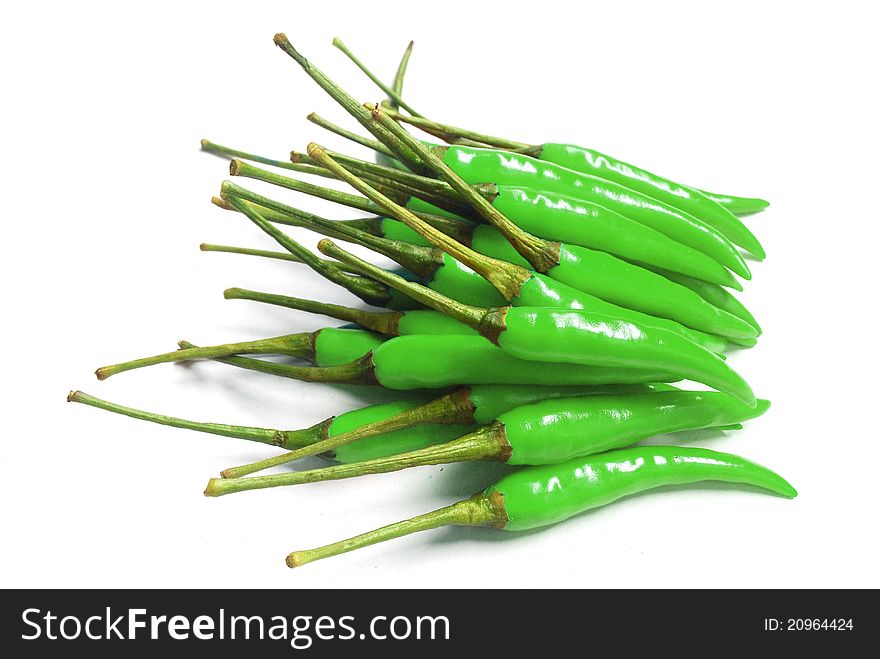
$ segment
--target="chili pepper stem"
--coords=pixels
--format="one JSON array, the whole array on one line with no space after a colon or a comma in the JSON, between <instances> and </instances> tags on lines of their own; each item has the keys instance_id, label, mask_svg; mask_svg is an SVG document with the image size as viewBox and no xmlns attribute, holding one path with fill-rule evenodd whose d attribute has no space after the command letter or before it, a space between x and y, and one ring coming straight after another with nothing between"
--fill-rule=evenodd
<instances>
[{"instance_id":1,"label":"chili pepper stem","mask_svg":"<svg viewBox=\"0 0 880 659\"><path fill-rule=\"evenodd\" d=\"M340 165L319 145L312 143L308 146L309 155L333 172L386 211L444 251L467 265L490 282L506 299L510 300L518 295L523 283L531 277L531 273L524 268L496 259L479 254L439 231L367 184Z\"/></svg>"},{"instance_id":2,"label":"chili pepper stem","mask_svg":"<svg viewBox=\"0 0 880 659\"><path fill-rule=\"evenodd\" d=\"M269 158L217 144L202 138L201 143L202 150L218 155L243 159L293 171L320 176L327 178L332 178L332 175L327 171L309 164L303 164L286 161L281 161Z\"/></svg>"},{"instance_id":3,"label":"chili pepper stem","mask_svg":"<svg viewBox=\"0 0 880 659\"><path fill-rule=\"evenodd\" d=\"M297 226L304 227L321 234L362 245L389 257L414 274L423 278L430 278L443 263L442 254L436 249L401 241L394 241L365 232L350 224L325 219L315 215L290 208L288 223ZM228 186L224 190L224 194L241 202L246 200L238 197L238 191ZM243 191L252 200L264 200L266 204L272 202L257 195Z\"/></svg>"},{"instance_id":4,"label":"chili pepper stem","mask_svg":"<svg viewBox=\"0 0 880 659\"><path fill-rule=\"evenodd\" d=\"M418 156L408 147L387 130L372 121L368 111L359 103L331 80L294 48L284 33L277 33L274 38L274 43L289 56L300 65L304 72L371 133L375 136L393 152L395 156L415 170L425 171Z\"/></svg>"},{"instance_id":5,"label":"chili pepper stem","mask_svg":"<svg viewBox=\"0 0 880 659\"><path fill-rule=\"evenodd\" d=\"M359 270L366 275L379 281L409 296L414 300L443 313L475 329L493 340L503 329L503 309L486 309L463 304L419 284L413 283L369 263L340 248L329 240L323 239L318 244L319 251Z\"/></svg>"},{"instance_id":6,"label":"chili pepper stem","mask_svg":"<svg viewBox=\"0 0 880 659\"><path fill-rule=\"evenodd\" d=\"M404 313L399 311L376 312L328 303L293 297L259 292L240 288L229 288L224 291L224 299L238 299L255 301L326 316L353 323L365 328L385 335L394 336L398 334L397 326Z\"/></svg>"},{"instance_id":7,"label":"chili pepper stem","mask_svg":"<svg viewBox=\"0 0 880 659\"><path fill-rule=\"evenodd\" d=\"M310 360L314 358L315 333L301 333L245 342L223 344L214 346L179 350L99 368L95 373L98 379L102 380L122 372L159 364L197 359L211 359L240 354L281 354Z\"/></svg>"},{"instance_id":8,"label":"chili pepper stem","mask_svg":"<svg viewBox=\"0 0 880 659\"><path fill-rule=\"evenodd\" d=\"M264 250L206 243L200 243L200 250L208 252L218 252L257 256L299 263L303 262L293 254Z\"/></svg>"},{"instance_id":9,"label":"chili pepper stem","mask_svg":"<svg viewBox=\"0 0 880 659\"><path fill-rule=\"evenodd\" d=\"M110 402L79 391L71 391L67 398L68 402L82 403L96 408L133 418L163 425L263 443L291 449L307 445L321 440L326 437L329 420L322 421L308 428L297 430L282 430L206 422L197 422L185 419L148 412Z\"/></svg>"},{"instance_id":10,"label":"chili pepper stem","mask_svg":"<svg viewBox=\"0 0 880 659\"><path fill-rule=\"evenodd\" d=\"M339 38L334 38L332 44L342 52L372 81L391 99L398 105L414 116L423 116L416 111L405 101L401 97L395 90L385 84L364 65L348 48ZM402 60L401 64L405 71L406 65ZM409 57L405 55L407 62Z\"/></svg>"},{"instance_id":11,"label":"chili pepper stem","mask_svg":"<svg viewBox=\"0 0 880 659\"><path fill-rule=\"evenodd\" d=\"M248 370L309 382L322 382L340 384L352 384L373 385L377 383L370 353L362 358L345 364L321 367L284 364L263 360L236 356L232 357L217 357L212 360ZM184 340L179 342L179 346L183 350L195 348L194 344Z\"/></svg>"},{"instance_id":12,"label":"chili pepper stem","mask_svg":"<svg viewBox=\"0 0 880 659\"><path fill-rule=\"evenodd\" d=\"M389 116L398 121L410 124L432 135L450 143L455 143L462 139L474 142L477 145L491 147L538 157L542 149L542 145L534 145L479 133L466 129L436 122L424 117L408 116L394 110L385 109Z\"/></svg>"},{"instance_id":13,"label":"chili pepper stem","mask_svg":"<svg viewBox=\"0 0 880 659\"><path fill-rule=\"evenodd\" d=\"M334 556L396 538L445 526L467 526L503 528L508 520L502 496L493 490L489 493L480 493L471 498L434 511L338 542L309 550L294 551L287 556L286 563L289 567L294 568L318 560Z\"/></svg>"},{"instance_id":14,"label":"chili pepper stem","mask_svg":"<svg viewBox=\"0 0 880 659\"><path fill-rule=\"evenodd\" d=\"M380 108L376 105L372 111L373 119L388 130L417 154L421 161L447 182L463 199L471 203L477 213L486 221L497 229L532 266L538 272L544 273L559 264L559 244L539 238L521 229L498 210L443 162L437 154L413 137Z\"/></svg>"},{"instance_id":15,"label":"chili pepper stem","mask_svg":"<svg viewBox=\"0 0 880 659\"><path fill-rule=\"evenodd\" d=\"M369 304L376 306L384 306L388 299L388 291L372 282L346 274L332 264L328 264L317 257L310 251L295 241L264 218L253 205L249 205L237 196L229 197L229 193L246 193L248 192L227 181L221 187L225 200L234 208L246 216L279 244L325 278L345 288Z\"/></svg>"},{"instance_id":16,"label":"chili pepper stem","mask_svg":"<svg viewBox=\"0 0 880 659\"><path fill-rule=\"evenodd\" d=\"M367 148L382 154L390 158L394 158L394 154L380 142L357 134L333 123L314 112L306 116L307 120L324 129Z\"/></svg>"},{"instance_id":17,"label":"chili pepper stem","mask_svg":"<svg viewBox=\"0 0 880 659\"><path fill-rule=\"evenodd\" d=\"M470 461L496 460L503 461L510 455L510 446L505 437L503 425L497 422L452 441L418 450L377 459L310 470L245 478L212 478L203 494L207 496L218 496L245 491L344 479L372 474L387 473L412 467ZM279 457L287 458L294 453L300 454L314 447L306 447Z\"/></svg>"},{"instance_id":18,"label":"chili pepper stem","mask_svg":"<svg viewBox=\"0 0 880 659\"><path fill-rule=\"evenodd\" d=\"M392 88L398 96L402 95L404 80L415 41L411 40L407 46L401 59L393 81ZM399 106L394 100L389 98L382 103L387 105L396 110Z\"/></svg>"},{"instance_id":19,"label":"chili pepper stem","mask_svg":"<svg viewBox=\"0 0 880 659\"><path fill-rule=\"evenodd\" d=\"M287 453L254 463L224 470L221 474L224 478L236 478L291 462L302 458L330 452L339 447L370 437L430 423L435 424L473 424L474 407L469 397L469 392L466 388L456 390L412 409L401 412L387 419L370 423L353 430ZM476 452L475 443L472 441L468 448ZM366 466L378 461L370 461L358 464ZM474 457L470 459L491 459L491 457Z\"/></svg>"}]
</instances>

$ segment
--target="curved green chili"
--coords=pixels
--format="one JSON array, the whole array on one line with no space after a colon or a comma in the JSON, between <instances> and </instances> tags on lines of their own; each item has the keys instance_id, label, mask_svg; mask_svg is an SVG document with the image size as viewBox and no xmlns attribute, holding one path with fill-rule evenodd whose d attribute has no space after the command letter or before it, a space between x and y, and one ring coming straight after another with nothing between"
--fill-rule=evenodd
<instances>
[{"instance_id":1,"label":"curved green chili","mask_svg":"<svg viewBox=\"0 0 880 659\"><path fill-rule=\"evenodd\" d=\"M668 371L735 396L753 407L756 400L748 383L717 355L674 332L658 327L625 320L620 317L570 309L511 307L489 309L468 307L417 284L405 281L342 250L325 238L319 244L319 250L352 266L383 283L409 294L419 301L473 327L512 356L537 362L567 363L608 367L655 368Z\"/></svg>"},{"instance_id":2,"label":"curved green chili","mask_svg":"<svg viewBox=\"0 0 880 659\"><path fill-rule=\"evenodd\" d=\"M299 366L243 357L216 357L215 361L268 374L305 381L350 384L380 385L393 390L438 389L462 384L585 385L674 382L682 378L662 369L607 368L572 364L556 364L551 368L537 366L534 362L513 357L481 336L453 335L412 335L391 338L363 358L344 364L326 367ZM197 347L185 341L179 345L185 349Z\"/></svg>"},{"instance_id":3,"label":"curved green chili","mask_svg":"<svg viewBox=\"0 0 880 659\"><path fill-rule=\"evenodd\" d=\"M676 321L687 327L732 338L754 338L758 332L753 325L740 317L716 307L693 290L651 270L628 263L604 252L573 246L561 245L558 265L548 271L547 275L557 281L616 305L657 317ZM468 246L478 253L525 267L527 263L497 230L487 225L479 225L472 230ZM420 238L425 240L422 235L396 220L384 220L378 229L386 238L393 235L396 240Z\"/></svg>"},{"instance_id":4,"label":"curved green chili","mask_svg":"<svg viewBox=\"0 0 880 659\"><path fill-rule=\"evenodd\" d=\"M758 212L768 207L770 203L760 198L743 197L710 192L672 181L584 147L565 144L546 143L542 145L527 144L486 135L417 117L404 115L389 108L385 108L395 119L418 127L428 133L453 144L459 143L523 153L570 168L614 180L678 207L682 204L694 209L704 209L710 206L699 198L704 197L735 215L744 215ZM699 213L681 208L699 217ZM717 210L709 210L710 214L717 215Z\"/></svg>"},{"instance_id":5,"label":"curved green chili","mask_svg":"<svg viewBox=\"0 0 880 659\"><path fill-rule=\"evenodd\" d=\"M494 485L468 499L429 513L317 549L291 552L285 560L290 568L409 534L450 525L490 527L513 531L532 529L557 523L583 512L606 505L624 497L661 487L711 481L753 486L790 499L798 495L796 490L782 477L766 468L735 455L693 447L627 447L587 458L579 458L557 465L528 467L504 476Z\"/></svg>"},{"instance_id":6,"label":"curved green chili","mask_svg":"<svg viewBox=\"0 0 880 659\"><path fill-rule=\"evenodd\" d=\"M536 465L555 464L583 456L624 447L659 434L735 424L760 416L770 407L766 400L757 407L751 408L725 394L713 392L669 391L637 394L580 396L538 401L520 406L500 414L495 421L457 439L418 450L380 458L363 463L234 480L212 479L204 493L211 497L242 491L350 478L364 475L390 472L413 467L464 461L500 461L515 465Z\"/></svg>"},{"instance_id":7,"label":"curved green chili","mask_svg":"<svg viewBox=\"0 0 880 659\"><path fill-rule=\"evenodd\" d=\"M488 149L452 145L435 148L444 163L470 184L492 183L535 188L591 201L648 226L675 240L706 254L745 279L751 279L751 274L745 261L729 240L697 218L619 184L527 156Z\"/></svg>"}]
</instances>

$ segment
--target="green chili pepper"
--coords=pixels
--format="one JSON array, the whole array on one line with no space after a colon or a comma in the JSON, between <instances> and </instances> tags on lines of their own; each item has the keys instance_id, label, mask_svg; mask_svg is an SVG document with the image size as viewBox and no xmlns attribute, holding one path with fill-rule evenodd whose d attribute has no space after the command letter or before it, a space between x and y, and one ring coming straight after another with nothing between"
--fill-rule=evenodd
<instances>
[{"instance_id":1,"label":"green chili pepper","mask_svg":"<svg viewBox=\"0 0 880 659\"><path fill-rule=\"evenodd\" d=\"M646 268L654 271L672 281L689 288L715 307L725 311L742 319L754 327L759 337L762 332L760 325L748 309L731 293L720 286L665 270L645 265Z\"/></svg>"},{"instance_id":2,"label":"green chili pepper","mask_svg":"<svg viewBox=\"0 0 880 659\"><path fill-rule=\"evenodd\" d=\"M259 372L306 381L345 384L376 384L396 390L436 389L459 385L464 382L474 384L570 385L583 385L673 382L682 378L662 369L612 368L587 366L578 364L556 364L551 368L542 367L534 362L513 357L480 336L454 335L412 335L391 338L361 359L337 366L315 367L284 364L244 357L216 357L216 361ZM187 342L181 342L181 348L188 349L196 347Z\"/></svg>"},{"instance_id":3,"label":"green chili pepper","mask_svg":"<svg viewBox=\"0 0 880 659\"><path fill-rule=\"evenodd\" d=\"M624 308L638 311L655 317L673 320L693 329L735 338L754 338L757 332L753 325L740 318L712 305L694 291L650 270L628 263L603 252L572 246L560 247L559 264L546 274L557 281ZM472 230L469 245L475 252L525 267L529 265L498 231L487 225L479 225ZM387 220L381 224L381 230L387 239L389 233L399 240L423 236L395 220Z\"/></svg>"},{"instance_id":4,"label":"green chili pepper","mask_svg":"<svg viewBox=\"0 0 880 659\"><path fill-rule=\"evenodd\" d=\"M491 527L512 531L519 531L551 525L583 512L606 505L624 497L665 486L712 481L753 486L787 498L798 496L796 490L779 475L762 466L735 455L694 447L645 447L641 446L613 451L586 458L577 458L562 464L528 467L504 476L494 485L468 499L444 508L378 529L341 542L310 550L293 552L287 556L287 566L294 567L409 534L450 525Z\"/></svg>"},{"instance_id":5,"label":"green chili pepper","mask_svg":"<svg viewBox=\"0 0 880 659\"><path fill-rule=\"evenodd\" d=\"M211 497L242 491L349 478L368 474L385 473L413 467L464 461L501 461L516 465L537 465L561 463L578 457L627 446L659 434L739 423L760 416L769 408L769 402L763 401L753 409L725 394L713 392L670 391L654 393L582 396L540 401L516 407L499 415L495 421L457 439L426 448L356 464L234 480L212 479L204 493Z\"/></svg>"},{"instance_id":6,"label":"green chili pepper","mask_svg":"<svg viewBox=\"0 0 880 659\"><path fill-rule=\"evenodd\" d=\"M290 356L308 361L322 367L338 366L362 357L382 344L384 340L383 336L363 330L339 328L325 328L312 332L286 335L259 340L180 350L103 367L96 370L96 375L99 380L130 370L160 364L199 359L210 359L241 354L274 354Z\"/></svg>"},{"instance_id":7,"label":"green chili pepper","mask_svg":"<svg viewBox=\"0 0 880 659\"><path fill-rule=\"evenodd\" d=\"M570 309L524 307L484 308L468 307L417 284L405 281L342 250L325 238L317 245L324 254L338 259L385 284L412 295L417 300L473 327L512 356L539 362L567 363L610 367L655 368L672 372L683 378L691 379L735 396L754 407L756 400L748 384L718 356L674 332L654 326L627 321L618 317Z\"/></svg>"},{"instance_id":8,"label":"green chili pepper","mask_svg":"<svg viewBox=\"0 0 880 659\"><path fill-rule=\"evenodd\" d=\"M724 351L724 340L666 319L652 316L616 305L537 273L531 273L524 268L517 268L519 278L525 280L519 291L500 289L494 280L486 281L484 272L477 263L478 255L441 233L433 231L439 248L446 249L453 247L448 254L413 245L404 248L405 243L396 243L370 235L353 227L307 214L225 182L223 192L230 204L243 213L261 228L270 226L264 215L262 204L276 212L287 212L287 222L314 229L330 235L342 235L344 240L352 240L375 249L404 265L406 269L416 272L430 289L454 296L457 300L477 306L496 306L509 299L513 305L565 307L588 309L666 328L717 352ZM294 241L276 229L271 235L284 247ZM748 332L754 333L750 326L744 324ZM380 194L377 199L390 201ZM505 263L508 268L517 267ZM423 223L418 225L430 228Z\"/></svg>"},{"instance_id":9,"label":"green chili pepper","mask_svg":"<svg viewBox=\"0 0 880 659\"><path fill-rule=\"evenodd\" d=\"M656 199L700 219L723 234L732 242L753 254L758 259L765 258L765 251L753 233L729 210L695 189L679 184L593 150L568 144L545 143L532 153L535 157L571 169L613 181Z\"/></svg>"},{"instance_id":10,"label":"green chili pepper","mask_svg":"<svg viewBox=\"0 0 880 659\"><path fill-rule=\"evenodd\" d=\"M450 143L460 143L491 147L528 154L573 169L607 178L644 192L699 217L704 209L709 215L717 215L718 211L699 198L701 194L733 214L745 214L757 212L767 207L769 203L761 199L739 197L708 192L679 184L583 147L555 144L532 145L478 133L432 121L417 113L411 111L409 116L398 113L399 106L408 109L402 97L402 77L408 62L410 51L406 52L397 76L393 88L389 89L338 40L333 42L390 98L381 105L396 119L416 126L429 133ZM376 148L375 144L363 144L369 148Z\"/></svg>"},{"instance_id":11,"label":"green chili pepper","mask_svg":"<svg viewBox=\"0 0 880 659\"><path fill-rule=\"evenodd\" d=\"M719 263L703 253L676 241L657 230L628 218L601 205L569 196L523 187L491 185L481 187L492 201L493 205L523 229L543 238L600 250L627 260L650 264L725 286L739 287L737 280Z\"/></svg>"},{"instance_id":12,"label":"green chili pepper","mask_svg":"<svg viewBox=\"0 0 880 659\"><path fill-rule=\"evenodd\" d=\"M648 226L679 242L706 254L745 279L751 278L747 264L728 239L695 217L619 184L527 156L488 149L451 145L436 148L444 163L470 184L492 183L535 188L543 191L554 192L593 202Z\"/></svg>"},{"instance_id":13,"label":"green chili pepper","mask_svg":"<svg viewBox=\"0 0 880 659\"><path fill-rule=\"evenodd\" d=\"M361 444L365 439L380 433L386 434L389 428L404 429L426 424L484 424L494 420L501 414L520 406L541 401L561 398L642 393L650 391L678 391L673 387L661 384L596 385L592 386L564 386L472 385L455 390L377 423L365 425L350 432L325 439L269 459L225 470L220 474L224 478L236 478L259 471L276 467L302 458L344 450L364 455L362 450L346 448ZM405 440L398 441L393 452L376 440L370 443L373 452L382 451L382 457L405 452L415 459L410 450L405 448ZM250 484L243 487L252 489L253 480L247 479Z\"/></svg>"}]
</instances>

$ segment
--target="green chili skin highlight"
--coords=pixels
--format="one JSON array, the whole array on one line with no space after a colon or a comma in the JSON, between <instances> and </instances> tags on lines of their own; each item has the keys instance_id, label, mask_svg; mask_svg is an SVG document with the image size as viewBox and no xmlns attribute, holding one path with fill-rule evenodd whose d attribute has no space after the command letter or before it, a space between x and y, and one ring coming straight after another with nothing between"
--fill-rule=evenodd
<instances>
[{"instance_id":1,"label":"green chili skin highlight","mask_svg":"<svg viewBox=\"0 0 880 659\"><path fill-rule=\"evenodd\" d=\"M672 332L656 327L639 325L610 316L580 312L520 307L507 309L500 324L503 329L497 337L498 345L507 353L522 359L558 363L590 364L594 366L667 369L683 378L694 380L736 397L753 407L756 402L753 392L745 380L715 354Z\"/></svg>"},{"instance_id":2,"label":"green chili skin highlight","mask_svg":"<svg viewBox=\"0 0 880 659\"><path fill-rule=\"evenodd\" d=\"M759 198L741 197L730 195L724 195L703 190L697 188L697 191L705 195L710 199L723 206L735 215L740 216L757 213L767 208L771 204L767 201Z\"/></svg>"},{"instance_id":3,"label":"green chili skin highlight","mask_svg":"<svg viewBox=\"0 0 880 659\"><path fill-rule=\"evenodd\" d=\"M679 242L706 254L745 279L752 278L746 262L733 245L723 236L700 220L660 202L618 184L519 154L453 145L439 148L443 162L469 184L492 183L536 188L592 201L652 228Z\"/></svg>"},{"instance_id":4,"label":"green chili skin highlight","mask_svg":"<svg viewBox=\"0 0 880 659\"><path fill-rule=\"evenodd\" d=\"M488 527L512 531L526 530L551 525L583 512L606 505L624 497L660 487L712 481L757 487L782 497L794 498L797 491L779 475L762 466L735 455L691 447L653 447L639 446L572 460L561 464L527 467L506 475L494 485L464 501L339 542L311 550L293 551L285 561L290 568L413 533L451 525Z\"/></svg>"},{"instance_id":5,"label":"green chili skin highlight","mask_svg":"<svg viewBox=\"0 0 880 659\"><path fill-rule=\"evenodd\" d=\"M511 307L487 309L468 307L418 285L407 282L341 249L325 238L317 246L321 252L357 269L380 282L411 295L414 299L470 325L499 346L507 354L527 360L627 368L654 368L668 371L738 397L749 405L754 407L756 400L748 384L716 354L674 332L652 325L637 323L614 316L582 311L547 308Z\"/></svg>"},{"instance_id":6,"label":"green chili skin highlight","mask_svg":"<svg viewBox=\"0 0 880 659\"><path fill-rule=\"evenodd\" d=\"M769 402L763 401L753 409L725 394L713 392L670 391L653 393L581 396L539 401L513 408L500 414L495 421L457 439L427 448L356 464L245 479L226 484L213 478L206 491L207 496L216 496L241 491L349 478L364 475L390 472L413 467L462 461L494 460L516 465L540 465L561 463L579 457L631 445L659 434L735 424L757 417L769 409Z\"/></svg>"},{"instance_id":7,"label":"green chili skin highlight","mask_svg":"<svg viewBox=\"0 0 880 659\"><path fill-rule=\"evenodd\" d=\"M547 271L547 276L559 282L622 308L640 312L648 315L675 321L690 328L727 337L742 338L754 338L757 334L754 326L741 318L714 307L694 291L650 270L628 263L603 252L572 246L560 245L559 264ZM525 267L529 265L498 231L487 225L479 225L472 232L470 247L479 253ZM401 228L396 231L398 237L418 234L399 222ZM391 220L381 226L386 227L396 223Z\"/></svg>"},{"instance_id":8,"label":"green chili skin highlight","mask_svg":"<svg viewBox=\"0 0 880 659\"><path fill-rule=\"evenodd\" d=\"M295 357L309 361L321 367L330 367L348 363L365 355L380 345L386 339L374 333L356 329L334 328L325 328L314 332L280 336L267 339L206 347L185 349L99 368L96 372L99 381L122 372L153 365L197 359L211 359L242 354L277 354Z\"/></svg>"},{"instance_id":9,"label":"green chili skin highlight","mask_svg":"<svg viewBox=\"0 0 880 659\"><path fill-rule=\"evenodd\" d=\"M741 484L761 488L778 495L790 498L797 496L797 491L779 475L761 466L737 456L705 449L677 447L637 447L601 454L587 460L578 459L556 466L544 466L521 470L504 477L492 488L502 496L508 519L505 529L514 531L535 528L560 522L583 511L602 506L627 496L658 487L712 481Z\"/></svg>"},{"instance_id":10,"label":"green chili skin highlight","mask_svg":"<svg viewBox=\"0 0 880 659\"><path fill-rule=\"evenodd\" d=\"M701 220L721 233L734 243L760 259L765 258L765 251L753 233L729 210L695 189L679 184L593 150L569 144L545 143L539 147L541 152L534 153L535 157L574 170L615 182L679 209Z\"/></svg>"}]
</instances>

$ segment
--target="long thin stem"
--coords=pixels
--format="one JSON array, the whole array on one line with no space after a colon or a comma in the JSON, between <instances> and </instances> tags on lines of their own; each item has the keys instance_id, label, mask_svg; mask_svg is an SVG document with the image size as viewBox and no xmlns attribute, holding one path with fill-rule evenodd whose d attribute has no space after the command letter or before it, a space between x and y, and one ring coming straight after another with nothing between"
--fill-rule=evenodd
<instances>
[{"instance_id":1,"label":"long thin stem","mask_svg":"<svg viewBox=\"0 0 880 659\"><path fill-rule=\"evenodd\" d=\"M417 127L434 136L451 143L460 143L465 140L475 146L486 146L531 155L540 154L541 145L533 145L479 133L466 129L436 122L423 117L408 116L394 110L385 110L394 119Z\"/></svg>"},{"instance_id":2,"label":"long thin stem","mask_svg":"<svg viewBox=\"0 0 880 659\"><path fill-rule=\"evenodd\" d=\"M537 271L543 273L559 264L559 244L541 239L521 229L499 211L476 190L462 179L433 152L413 137L382 110L377 106L372 110L372 115L376 122L385 127L418 154L421 161L447 182L464 199L471 203L479 215L502 233L514 247L532 266Z\"/></svg>"},{"instance_id":3,"label":"long thin stem","mask_svg":"<svg viewBox=\"0 0 880 659\"><path fill-rule=\"evenodd\" d=\"M236 299L249 300L317 314L322 314L340 320L353 323L370 330L390 336L398 335L397 327L400 319L404 313L400 311L371 311L294 297L260 292L238 288L229 288L223 292L226 299Z\"/></svg>"},{"instance_id":4,"label":"long thin stem","mask_svg":"<svg viewBox=\"0 0 880 659\"><path fill-rule=\"evenodd\" d=\"M375 84L391 99L398 105L414 116L418 117L423 116L403 100L396 90L386 85L363 64L348 48L339 38L334 38L333 45L341 51ZM405 68L406 64L402 61L401 64ZM406 59L408 63L408 56L405 55Z\"/></svg>"},{"instance_id":5,"label":"long thin stem","mask_svg":"<svg viewBox=\"0 0 880 659\"><path fill-rule=\"evenodd\" d=\"M340 248L329 240L323 238L318 245L318 249L323 253L350 265L367 275L409 296L413 299L483 333L490 320L500 311L495 309L486 309L463 304L422 285L408 281L394 274L367 262Z\"/></svg>"},{"instance_id":6,"label":"long thin stem","mask_svg":"<svg viewBox=\"0 0 880 659\"><path fill-rule=\"evenodd\" d=\"M317 366L302 366L278 363L265 360L243 357L219 357L212 360L248 370L302 381L341 384L355 384L374 385L378 383L376 379L370 353L364 357L342 365L321 367ZM187 341L180 341L179 345L182 350L192 349L198 347Z\"/></svg>"},{"instance_id":7,"label":"long thin stem","mask_svg":"<svg viewBox=\"0 0 880 659\"><path fill-rule=\"evenodd\" d=\"M495 460L504 461L510 454L510 448L503 436L503 424L496 422L454 440L414 451L361 462L336 465L324 468L247 478L215 478L210 480L205 491L205 496L217 496L244 491L352 478L367 475L392 472L412 467L468 461ZM236 474L250 473L282 464L302 456L316 454L311 452L317 445L296 450L268 460L238 468ZM340 436L318 443L325 445L344 436Z\"/></svg>"},{"instance_id":8,"label":"long thin stem","mask_svg":"<svg viewBox=\"0 0 880 659\"><path fill-rule=\"evenodd\" d=\"M294 179L261 169L238 160L233 160L230 164L230 171L233 176L240 176L262 181L362 211L373 213L382 213L382 208L364 197ZM290 217L316 217L300 210L248 191L248 197L243 192L237 195L252 201L258 197L263 200L255 203L274 212L270 214L264 214L265 219L276 223L291 224ZM475 224L428 213L409 211L414 215L451 236L468 239ZM363 222L376 222L376 217L369 220L343 220L342 222L367 230ZM400 206L409 195L395 199ZM443 205L443 198L427 199L427 201L437 201ZM425 193L419 192L416 196L424 197ZM493 193L489 189L486 194Z\"/></svg>"},{"instance_id":9,"label":"long thin stem","mask_svg":"<svg viewBox=\"0 0 880 659\"><path fill-rule=\"evenodd\" d=\"M375 136L393 152L398 159L405 163L416 171L425 171L419 158L413 151L388 131L371 120L369 113L362 105L313 65L300 53L293 46L283 33L277 33L274 38L275 44L300 65L304 72L358 121L365 128Z\"/></svg>"},{"instance_id":10,"label":"long thin stem","mask_svg":"<svg viewBox=\"0 0 880 659\"><path fill-rule=\"evenodd\" d=\"M472 526L502 528L508 521L502 498L492 490L446 507L374 530L349 539L309 550L294 551L287 556L286 562L289 567L294 568L318 560L327 558L396 538L445 526Z\"/></svg>"},{"instance_id":11,"label":"long thin stem","mask_svg":"<svg viewBox=\"0 0 880 659\"><path fill-rule=\"evenodd\" d=\"M378 141L360 135L335 124L313 112L305 117L311 122L326 130L367 148L383 154L390 158L394 158L394 154L385 145Z\"/></svg>"},{"instance_id":12,"label":"long thin stem","mask_svg":"<svg viewBox=\"0 0 880 659\"><path fill-rule=\"evenodd\" d=\"M349 172L326 153L325 149L311 142L308 148L310 156L367 197L376 204L425 238L433 244L469 267L489 281L509 301L519 294L522 284L532 276L525 268L507 262L480 254L434 228L363 181Z\"/></svg>"},{"instance_id":13,"label":"long thin stem","mask_svg":"<svg viewBox=\"0 0 880 659\"><path fill-rule=\"evenodd\" d=\"M407 185L410 189L422 191L431 195L436 198L447 197L454 200L461 198L449 184L435 178L423 176L397 168L390 167L377 163L364 160L333 151L326 151L333 159L350 169L373 175L379 178ZM290 156L292 162L296 163L301 162L315 166L315 163L310 161L307 155L292 150ZM468 210L469 206L462 204L462 208Z\"/></svg>"},{"instance_id":14,"label":"long thin stem","mask_svg":"<svg viewBox=\"0 0 880 659\"><path fill-rule=\"evenodd\" d=\"M321 168L306 164L275 160L254 154L221 145L202 139L201 144L202 149L208 152L220 155L239 158L293 171L321 176L327 178L333 178L332 174Z\"/></svg>"},{"instance_id":15,"label":"long thin stem","mask_svg":"<svg viewBox=\"0 0 880 659\"><path fill-rule=\"evenodd\" d=\"M399 64L393 81L392 88L398 96L402 96L403 85L409 62L413 50L414 42L411 40L405 50ZM390 98L383 103L395 110L398 109L398 105Z\"/></svg>"},{"instance_id":16,"label":"long thin stem","mask_svg":"<svg viewBox=\"0 0 880 659\"><path fill-rule=\"evenodd\" d=\"M423 246L400 241L393 241L361 230L352 225L325 219L310 213L287 207L288 223L309 229L331 237L355 243L372 249L394 260L406 269L422 278L430 278L443 263L442 255L438 250ZM263 206L272 204L272 200L247 192L245 198ZM241 201L243 198L233 193L233 197Z\"/></svg>"},{"instance_id":17,"label":"long thin stem","mask_svg":"<svg viewBox=\"0 0 880 659\"><path fill-rule=\"evenodd\" d=\"M255 256L303 264L302 259L290 253L264 250L240 247L206 243L202 243L199 250L207 252L230 253L234 254ZM357 271L347 266L326 260L323 262L328 265L332 265L345 272L352 273Z\"/></svg>"},{"instance_id":18,"label":"long thin stem","mask_svg":"<svg viewBox=\"0 0 880 659\"><path fill-rule=\"evenodd\" d=\"M428 424L453 424L468 425L474 423L474 407L467 389L458 389L412 409L403 411L387 419L371 423L297 450L254 463L224 470L221 474L224 479L236 478L282 465L299 459L325 453L366 438ZM353 464L362 465L366 468L375 464L399 464L404 465L386 470L391 471L409 466L416 466L416 462L404 464L401 460L407 455L413 461L430 449L400 454L396 463L393 457ZM490 451L484 450L478 457L477 439L467 434L470 439L473 460L491 459ZM206 490L206 494L223 494L238 490L233 486L218 484ZM253 489L255 479L247 479L241 489ZM485 449L489 442L488 435L483 434L481 446ZM494 446L504 443L502 428L500 438L494 438ZM319 470L323 473L314 477L320 480L327 480L322 476L328 473L344 473ZM356 470L346 472L350 476L342 475L341 479L361 474ZM374 471L365 471L362 473L381 473ZM296 472L303 475L308 472Z\"/></svg>"},{"instance_id":19,"label":"long thin stem","mask_svg":"<svg viewBox=\"0 0 880 659\"><path fill-rule=\"evenodd\" d=\"M226 197L227 202L250 219L254 223L283 247L293 254L299 257L307 265L327 279L344 287L358 296L367 303L376 306L383 306L390 300L387 290L372 283L342 272L339 268L325 262L281 231L264 218L254 207L246 204L243 199L235 196L237 192L241 194L247 191L229 182L224 182L221 188Z\"/></svg>"},{"instance_id":20,"label":"long thin stem","mask_svg":"<svg viewBox=\"0 0 880 659\"><path fill-rule=\"evenodd\" d=\"M327 430L331 419L324 420L308 428L297 430L283 430L195 421L148 412L110 402L76 390L68 395L67 402L76 402L114 413L162 425L263 443L291 449L296 448L320 441L327 437Z\"/></svg>"},{"instance_id":21,"label":"long thin stem","mask_svg":"<svg viewBox=\"0 0 880 659\"><path fill-rule=\"evenodd\" d=\"M95 373L98 379L102 380L122 372L159 364L185 361L195 359L210 359L240 354L280 354L310 360L314 360L314 333L299 333L252 341L217 345L208 347L179 350L99 368Z\"/></svg>"}]
</instances>

